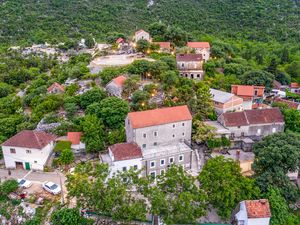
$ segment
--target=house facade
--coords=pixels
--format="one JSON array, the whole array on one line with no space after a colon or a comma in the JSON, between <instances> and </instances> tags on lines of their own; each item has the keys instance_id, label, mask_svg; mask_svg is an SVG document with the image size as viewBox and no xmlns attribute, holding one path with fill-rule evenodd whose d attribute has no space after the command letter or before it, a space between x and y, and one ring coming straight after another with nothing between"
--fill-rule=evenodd
<instances>
[{"instance_id":1,"label":"house facade","mask_svg":"<svg viewBox=\"0 0 300 225\"><path fill-rule=\"evenodd\" d=\"M121 98L122 97L123 87L124 84L127 78L126 76L122 75L120 76L119 76L110 81L106 86L106 91L107 91L109 95L114 96Z\"/></svg>"},{"instance_id":2,"label":"house facade","mask_svg":"<svg viewBox=\"0 0 300 225\"><path fill-rule=\"evenodd\" d=\"M218 90L214 89L210 89L210 93L212 97L212 99L214 103L214 107L217 114L221 114L226 112L239 111L243 110L243 99L234 95L235 94L225 92Z\"/></svg>"},{"instance_id":3,"label":"house facade","mask_svg":"<svg viewBox=\"0 0 300 225\"><path fill-rule=\"evenodd\" d=\"M231 93L232 93L239 97L243 99L243 105L244 109L252 109L252 105L255 104L260 104L263 102L264 96L265 87L263 86L259 86L241 85L231 85Z\"/></svg>"},{"instance_id":4,"label":"house facade","mask_svg":"<svg viewBox=\"0 0 300 225\"><path fill-rule=\"evenodd\" d=\"M271 216L271 212L269 203L267 199L262 199L258 200L248 200L240 202L236 209L235 210L232 216L231 223L234 225L269 225L270 223Z\"/></svg>"},{"instance_id":5,"label":"house facade","mask_svg":"<svg viewBox=\"0 0 300 225\"><path fill-rule=\"evenodd\" d=\"M205 62L208 60L209 60L210 56L210 46L209 42L187 42L187 47L194 49L196 54L201 54Z\"/></svg>"},{"instance_id":6,"label":"house facade","mask_svg":"<svg viewBox=\"0 0 300 225\"><path fill-rule=\"evenodd\" d=\"M149 33L141 29L141 30L136 31L134 37L134 41L137 42L141 40L145 40L149 42L151 42L151 38Z\"/></svg>"},{"instance_id":7,"label":"house facade","mask_svg":"<svg viewBox=\"0 0 300 225\"><path fill-rule=\"evenodd\" d=\"M63 93L65 91L64 87L60 84L56 82L54 83L47 89L48 93L52 94L56 94Z\"/></svg>"},{"instance_id":8,"label":"house facade","mask_svg":"<svg viewBox=\"0 0 300 225\"><path fill-rule=\"evenodd\" d=\"M246 137L257 136L262 137L270 135L276 133L284 131L284 125L285 125L283 116L279 108L272 108L268 109L247 110L240 112L232 112L224 113L218 117L218 122L223 126L231 132L230 138L241 137Z\"/></svg>"},{"instance_id":9,"label":"house facade","mask_svg":"<svg viewBox=\"0 0 300 225\"><path fill-rule=\"evenodd\" d=\"M46 163L51 154L54 147L54 142L56 137L50 134L40 131L24 130L7 140L1 145L2 147L5 165L6 168L11 169L15 169L17 168L29 170L43 170Z\"/></svg>"},{"instance_id":10,"label":"house facade","mask_svg":"<svg viewBox=\"0 0 300 225\"><path fill-rule=\"evenodd\" d=\"M176 58L177 67L179 71L181 76L184 77L192 79L202 80L204 76L203 65L204 61L201 54L178 54L177 53Z\"/></svg>"},{"instance_id":11,"label":"house facade","mask_svg":"<svg viewBox=\"0 0 300 225\"><path fill-rule=\"evenodd\" d=\"M169 42L154 42L152 43L158 45L160 49L159 50L160 52L164 52L169 53L171 50L171 43Z\"/></svg>"}]
</instances>

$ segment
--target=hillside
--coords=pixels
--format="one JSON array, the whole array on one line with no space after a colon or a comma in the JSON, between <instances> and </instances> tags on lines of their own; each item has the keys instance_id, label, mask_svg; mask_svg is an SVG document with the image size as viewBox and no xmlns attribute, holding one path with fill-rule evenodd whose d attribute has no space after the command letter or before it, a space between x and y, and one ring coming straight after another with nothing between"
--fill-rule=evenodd
<instances>
[{"instance_id":1,"label":"hillside","mask_svg":"<svg viewBox=\"0 0 300 225\"><path fill-rule=\"evenodd\" d=\"M281 41L300 41L300 3L296 0L224 0L220 1L214 0L155 0L153 5L147 7L148 0L131 0L127 1L113 0L49 0L45 1L27 0L0 0L0 43L29 42L62 41L69 37L78 38L91 34L99 40L103 39L108 32L122 32L128 34L138 28L144 27L156 21L160 21L173 26L177 26L190 33L196 38L204 34L213 35L219 37L229 37L264 41L274 39Z\"/></svg>"}]
</instances>

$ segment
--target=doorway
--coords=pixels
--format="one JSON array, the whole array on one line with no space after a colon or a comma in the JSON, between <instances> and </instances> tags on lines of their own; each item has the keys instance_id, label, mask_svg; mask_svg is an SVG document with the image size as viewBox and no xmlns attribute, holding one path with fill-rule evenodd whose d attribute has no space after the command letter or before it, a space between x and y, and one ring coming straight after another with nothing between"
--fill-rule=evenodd
<instances>
[{"instance_id":1,"label":"doorway","mask_svg":"<svg viewBox=\"0 0 300 225\"><path fill-rule=\"evenodd\" d=\"M24 169L23 164L23 162L15 162L16 168L17 169Z\"/></svg>"},{"instance_id":2,"label":"doorway","mask_svg":"<svg viewBox=\"0 0 300 225\"><path fill-rule=\"evenodd\" d=\"M25 168L26 170L30 170L30 166L29 162L25 162Z\"/></svg>"}]
</instances>

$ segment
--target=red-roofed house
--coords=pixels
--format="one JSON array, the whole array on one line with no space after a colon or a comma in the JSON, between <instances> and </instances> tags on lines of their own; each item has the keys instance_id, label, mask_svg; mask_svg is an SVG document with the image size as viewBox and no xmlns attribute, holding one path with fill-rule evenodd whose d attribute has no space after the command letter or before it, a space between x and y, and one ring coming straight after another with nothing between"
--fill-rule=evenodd
<instances>
[{"instance_id":1,"label":"red-roofed house","mask_svg":"<svg viewBox=\"0 0 300 225\"><path fill-rule=\"evenodd\" d=\"M289 89L290 87L290 91L293 93L295 93L300 94L300 85L298 83L294 82L295 83L291 83Z\"/></svg>"},{"instance_id":2,"label":"red-roofed house","mask_svg":"<svg viewBox=\"0 0 300 225\"><path fill-rule=\"evenodd\" d=\"M201 54L177 54L176 57L176 61L178 70L180 71L180 75L183 77L186 77L191 79L195 79L202 80L204 76L203 65L204 61Z\"/></svg>"},{"instance_id":3,"label":"red-roofed house","mask_svg":"<svg viewBox=\"0 0 300 225\"><path fill-rule=\"evenodd\" d=\"M43 170L46 163L48 159L51 154L54 147L54 142L56 138L55 136L41 131L23 130L14 136L5 141L2 145L3 154L6 168L11 168L13 169L18 168L22 168L28 170L32 169L37 170Z\"/></svg>"},{"instance_id":4,"label":"red-roofed house","mask_svg":"<svg viewBox=\"0 0 300 225\"><path fill-rule=\"evenodd\" d=\"M300 110L300 103L284 99L280 98L276 98L275 97L274 102L286 104L289 108Z\"/></svg>"},{"instance_id":5,"label":"red-roofed house","mask_svg":"<svg viewBox=\"0 0 300 225\"><path fill-rule=\"evenodd\" d=\"M125 80L126 82L127 77L123 75L121 75L111 80L106 86L106 91L107 91L109 95L114 96L121 98L122 96L123 87Z\"/></svg>"},{"instance_id":6,"label":"red-roofed house","mask_svg":"<svg viewBox=\"0 0 300 225\"><path fill-rule=\"evenodd\" d=\"M195 53L200 54L202 54L202 56L205 61L209 60L210 56L210 46L209 42L187 42L187 47L194 49L195 49Z\"/></svg>"},{"instance_id":7,"label":"red-roofed house","mask_svg":"<svg viewBox=\"0 0 300 225\"><path fill-rule=\"evenodd\" d=\"M141 29L141 30L136 31L134 37L134 41L137 42L140 40L145 40L149 42L151 42L151 38L149 33Z\"/></svg>"},{"instance_id":8,"label":"red-roofed house","mask_svg":"<svg viewBox=\"0 0 300 225\"><path fill-rule=\"evenodd\" d=\"M56 82L54 83L49 87L48 87L47 91L48 89L48 93L53 94L63 93L65 91L64 87L60 84Z\"/></svg>"},{"instance_id":9,"label":"red-roofed house","mask_svg":"<svg viewBox=\"0 0 300 225\"><path fill-rule=\"evenodd\" d=\"M267 199L261 199L259 200L248 200L240 202L238 206L233 214L232 220L232 224L243 225L268 225L270 224L271 212L269 203Z\"/></svg>"},{"instance_id":10,"label":"red-roofed house","mask_svg":"<svg viewBox=\"0 0 300 225\"><path fill-rule=\"evenodd\" d=\"M122 44L126 41L124 39L120 37L120 39L119 37L116 41L117 44Z\"/></svg>"},{"instance_id":11,"label":"red-roofed house","mask_svg":"<svg viewBox=\"0 0 300 225\"><path fill-rule=\"evenodd\" d=\"M243 99L243 103L244 109L252 109L253 102L254 103L262 103L264 96L265 87L263 86L259 86L241 85L231 85L231 93L232 93Z\"/></svg>"},{"instance_id":12,"label":"red-roofed house","mask_svg":"<svg viewBox=\"0 0 300 225\"><path fill-rule=\"evenodd\" d=\"M218 122L221 124L231 132L231 138L237 137L266 136L275 133L284 131L284 125L285 125L283 116L279 108L271 108L269 109L263 109L247 110L240 112L230 112L224 113L218 118Z\"/></svg>"},{"instance_id":13,"label":"red-roofed house","mask_svg":"<svg viewBox=\"0 0 300 225\"><path fill-rule=\"evenodd\" d=\"M170 52L171 50L171 43L169 42L153 42L153 44L155 44L159 45L161 53L162 52Z\"/></svg>"},{"instance_id":14,"label":"red-roofed house","mask_svg":"<svg viewBox=\"0 0 300 225\"><path fill-rule=\"evenodd\" d=\"M82 132L68 132L67 134L67 138L71 143L71 148L77 150L81 150L85 149L85 144L81 142Z\"/></svg>"},{"instance_id":15,"label":"red-roofed house","mask_svg":"<svg viewBox=\"0 0 300 225\"><path fill-rule=\"evenodd\" d=\"M133 143L119 143L108 147L108 154L102 154L101 157L102 162L107 163L109 163L108 164L110 168L110 175L111 177L118 173L118 172L122 172L130 170L132 167L134 170L138 170L142 169L142 152L140 148L137 144Z\"/></svg>"}]
</instances>

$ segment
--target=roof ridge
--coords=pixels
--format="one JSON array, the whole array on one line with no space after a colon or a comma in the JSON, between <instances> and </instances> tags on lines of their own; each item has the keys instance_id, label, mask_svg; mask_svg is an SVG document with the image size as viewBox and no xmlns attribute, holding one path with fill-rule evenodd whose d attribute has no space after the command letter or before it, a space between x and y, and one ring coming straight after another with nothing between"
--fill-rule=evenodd
<instances>
[{"instance_id":1,"label":"roof ridge","mask_svg":"<svg viewBox=\"0 0 300 225\"><path fill-rule=\"evenodd\" d=\"M41 148L42 144L40 141L38 136L37 135L37 131L33 130L33 132L34 136L37 141L38 144Z\"/></svg>"}]
</instances>

